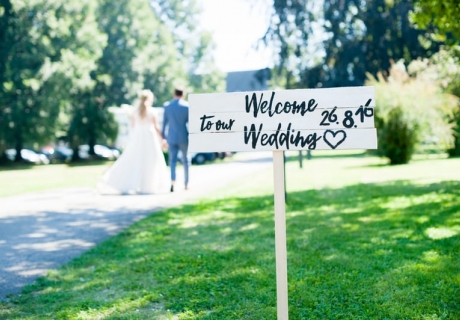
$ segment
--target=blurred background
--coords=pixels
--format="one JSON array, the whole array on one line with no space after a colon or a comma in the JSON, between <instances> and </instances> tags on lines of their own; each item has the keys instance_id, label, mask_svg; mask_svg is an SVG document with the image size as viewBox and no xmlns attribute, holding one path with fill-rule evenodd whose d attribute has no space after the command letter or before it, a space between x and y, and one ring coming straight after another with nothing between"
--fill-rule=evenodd
<instances>
[{"instance_id":1,"label":"blurred background","mask_svg":"<svg viewBox=\"0 0 460 320\"><path fill-rule=\"evenodd\" d=\"M172 98L172 88L177 85L184 86L188 93L207 93L278 89L317 88L372 85L376 88L375 116L379 142L377 154L388 159L389 164L407 163L415 153L433 153L452 157L460 155L460 62L460 7L457 0L365 0L293 0L289 1L231 0L146 1L142 0L83 0L75 2L60 0L1 0L0 5L0 167L21 163L37 164L70 163L101 159L114 160L121 154L129 132L129 114L136 101L137 92L144 88L152 90L155 96L154 106L161 117L162 106ZM211 155L211 160L225 155Z\"/></svg>"}]
</instances>

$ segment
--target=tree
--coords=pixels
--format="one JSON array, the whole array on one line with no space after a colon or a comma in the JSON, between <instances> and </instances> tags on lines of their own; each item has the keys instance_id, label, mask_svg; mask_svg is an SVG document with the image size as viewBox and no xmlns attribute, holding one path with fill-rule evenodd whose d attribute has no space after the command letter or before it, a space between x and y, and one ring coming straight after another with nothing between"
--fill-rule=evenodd
<instances>
[{"instance_id":1,"label":"tree","mask_svg":"<svg viewBox=\"0 0 460 320\"><path fill-rule=\"evenodd\" d=\"M21 161L20 150L26 146L48 142L54 135L57 127L60 110L69 99L72 93L90 85L90 78L84 75L87 68L92 69L94 60L103 39L94 27L93 15L94 6L91 0L83 0L76 3L69 3L63 0L31 1L3 0L0 9L3 13L0 24L5 27L1 30L0 69L0 125L0 150L2 154L5 148L12 146L16 149L16 161Z\"/></svg>"},{"instance_id":2,"label":"tree","mask_svg":"<svg viewBox=\"0 0 460 320\"><path fill-rule=\"evenodd\" d=\"M189 87L192 72L205 61L209 61L209 51L210 39L200 32L194 32L198 13L197 1L189 1L186 5L180 1L162 1L149 3L143 0L123 0L117 1L101 0L97 12L97 19L100 30L107 35L107 43L92 75L95 85L91 93L72 106L72 119L68 134L75 156L79 144L88 143L90 147L89 153L94 155L94 144L112 139L115 131L113 120L108 113L108 107L131 104L135 101L137 92L144 88L152 90L155 96L155 104L160 105L171 98L174 85L179 80L183 86ZM216 72L210 68L212 74L199 84L204 86L213 81L212 87L217 87ZM219 79L223 84L223 75Z\"/></svg>"},{"instance_id":3,"label":"tree","mask_svg":"<svg viewBox=\"0 0 460 320\"><path fill-rule=\"evenodd\" d=\"M7 75L7 69L9 69L9 64L8 60L12 56L14 47L10 44L14 41L14 28L17 23L15 18L16 15L10 0L1 0L0 5L0 9L2 13L0 17L0 163L5 162L7 158L5 152L8 146L8 141L12 141L12 131L10 127L12 96L9 92L12 88L12 84L6 81L10 79Z\"/></svg>"},{"instance_id":4,"label":"tree","mask_svg":"<svg viewBox=\"0 0 460 320\"><path fill-rule=\"evenodd\" d=\"M376 75L380 70L387 74L392 61L409 60L429 56L437 51L438 44L426 41L423 46L419 39L426 39L425 32L414 28L407 19L412 6L410 0L397 0L393 1L377 0L364 1L350 0L324 0L322 16L315 2L306 0L286 1L274 1L274 15L264 40L277 46L279 54L278 73L293 82L295 87L325 87L362 85L366 79L366 72Z\"/></svg>"},{"instance_id":5,"label":"tree","mask_svg":"<svg viewBox=\"0 0 460 320\"><path fill-rule=\"evenodd\" d=\"M140 76L135 67L135 60L140 51L142 37L147 31L155 26L148 3L140 0L131 1L125 0L115 1L102 0L98 2L95 14L96 29L103 33L107 39L101 54L96 62L94 70L90 73L93 86L87 90L79 93L69 109L70 121L67 132L67 137L73 152L73 162L79 159L78 152L79 144L89 144L89 155L95 155L94 148L96 143L110 143L116 136L116 123L107 109L111 106L118 106L122 104L131 102L137 91L142 88Z\"/></svg>"},{"instance_id":6,"label":"tree","mask_svg":"<svg viewBox=\"0 0 460 320\"><path fill-rule=\"evenodd\" d=\"M156 103L161 103L171 97L171 91L176 81L180 79L186 87L215 90L223 83L223 75L217 72L210 55L212 43L210 36L196 28L200 8L197 0L184 2L177 0L171 1L147 2L143 0L98 1L84 0L73 2L61 0L0 0L0 154L3 155L6 148L15 147L18 151L26 146L34 146L54 140L56 133L66 135L75 152L80 144L86 143L90 145L90 153L94 153L94 144L99 143L109 143L116 136L116 124L107 108L133 102L138 91L145 87L151 89L157 98ZM202 76L197 83L194 75L198 71ZM20 161L20 151L17 156Z\"/></svg>"},{"instance_id":7,"label":"tree","mask_svg":"<svg viewBox=\"0 0 460 320\"><path fill-rule=\"evenodd\" d=\"M429 74L435 70L426 70L426 61L414 60L410 65L407 72L402 60L391 66L389 77L384 77L380 74L375 78L371 76L366 84L374 86L376 91L376 106L375 110L376 126L378 134L378 153L388 158L391 164L401 164L409 162L414 152L422 146L434 148L443 152L452 147L454 140L451 119L458 106L458 100L454 95L444 93L439 82Z\"/></svg>"},{"instance_id":8,"label":"tree","mask_svg":"<svg viewBox=\"0 0 460 320\"><path fill-rule=\"evenodd\" d=\"M415 0L414 6L414 10L411 16L412 20L421 28L425 28L431 25L435 27L435 31L439 38L453 44L460 44L460 5L458 0Z\"/></svg>"},{"instance_id":9,"label":"tree","mask_svg":"<svg viewBox=\"0 0 460 320\"><path fill-rule=\"evenodd\" d=\"M454 130L454 144L447 150L450 157L460 157L460 48L454 46L450 47L450 46L439 51L429 59L418 60L411 63L409 70L410 74L413 76L423 80L433 82L446 93L456 96L458 103L452 114L449 118Z\"/></svg>"},{"instance_id":10,"label":"tree","mask_svg":"<svg viewBox=\"0 0 460 320\"><path fill-rule=\"evenodd\" d=\"M154 79L156 85L162 88L161 92L154 92L161 102L169 100L172 94L172 88L178 81L180 85L187 87L188 91L204 93L205 92L217 92L225 90L224 74L217 69L212 53L215 47L211 34L209 32L199 29L199 20L202 9L197 0L184 1L178 0L167 1L165 0L151 2L153 10L166 29L172 31L171 35L175 49L175 55L169 55L169 58L177 59L181 62L183 70L183 74L176 75L166 81L157 78L151 73L149 78Z\"/></svg>"},{"instance_id":11,"label":"tree","mask_svg":"<svg viewBox=\"0 0 460 320\"><path fill-rule=\"evenodd\" d=\"M172 41L167 39L168 33L154 14L148 2L141 0L122 0L118 1L102 0L97 7L96 16L98 27L107 37L107 42L100 57L97 61L95 70L91 73L91 77L95 84L91 90L84 92L79 100L70 107L71 120L68 130L68 138L74 153L73 161L78 160L78 148L80 144L89 144L89 155L95 155L94 149L95 143L110 143L117 136L116 123L107 109L112 106L119 106L123 104L132 104L136 97L138 91L144 87L145 76L149 69L156 69L165 57L170 62L177 65L177 60L169 58L168 52L173 46ZM159 40L157 35L165 35ZM178 70L171 70L174 75Z\"/></svg>"},{"instance_id":12,"label":"tree","mask_svg":"<svg viewBox=\"0 0 460 320\"><path fill-rule=\"evenodd\" d=\"M192 69L189 73L188 79L190 86L194 93L202 93L225 92L225 82L223 81L225 74L219 70L215 64L215 61L212 52L215 46L212 40L211 34L207 32L202 32L199 44L192 56L192 64L191 62Z\"/></svg>"}]
</instances>

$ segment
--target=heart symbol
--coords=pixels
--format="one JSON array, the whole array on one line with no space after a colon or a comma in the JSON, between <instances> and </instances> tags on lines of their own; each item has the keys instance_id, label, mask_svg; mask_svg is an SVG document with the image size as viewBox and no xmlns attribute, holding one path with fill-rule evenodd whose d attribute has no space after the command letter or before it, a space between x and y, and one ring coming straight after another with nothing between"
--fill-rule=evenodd
<instances>
[{"instance_id":1,"label":"heart symbol","mask_svg":"<svg viewBox=\"0 0 460 320\"><path fill-rule=\"evenodd\" d=\"M326 130L323 138L326 143L333 149L334 149L341 144L345 140L347 136L345 131L344 130L340 130L336 131ZM331 137L327 138L329 133Z\"/></svg>"}]
</instances>

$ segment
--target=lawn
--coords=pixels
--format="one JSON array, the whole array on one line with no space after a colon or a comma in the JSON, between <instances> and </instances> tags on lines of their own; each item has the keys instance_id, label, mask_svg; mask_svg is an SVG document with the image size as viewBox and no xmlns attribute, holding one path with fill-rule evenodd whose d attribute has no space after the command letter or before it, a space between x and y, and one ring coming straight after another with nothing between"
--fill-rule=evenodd
<instances>
[{"instance_id":1,"label":"lawn","mask_svg":"<svg viewBox=\"0 0 460 320\"><path fill-rule=\"evenodd\" d=\"M290 319L460 319L460 159L417 159L408 165L386 166L381 159L358 153L315 153L312 160L304 162L300 169L294 153L288 159L286 169L288 201L286 206ZM128 229L26 287L21 295L12 296L0 305L0 318L21 319L276 319L276 298L272 180L272 171L251 175L245 180L219 190L199 202L157 212L138 222Z\"/></svg>"},{"instance_id":2,"label":"lawn","mask_svg":"<svg viewBox=\"0 0 460 320\"><path fill-rule=\"evenodd\" d=\"M10 196L20 194L34 192L40 192L48 190L71 187L94 187L97 181L109 167L114 162L108 161L93 161L74 165L63 164L41 165L13 165L0 167L0 197Z\"/></svg>"}]
</instances>

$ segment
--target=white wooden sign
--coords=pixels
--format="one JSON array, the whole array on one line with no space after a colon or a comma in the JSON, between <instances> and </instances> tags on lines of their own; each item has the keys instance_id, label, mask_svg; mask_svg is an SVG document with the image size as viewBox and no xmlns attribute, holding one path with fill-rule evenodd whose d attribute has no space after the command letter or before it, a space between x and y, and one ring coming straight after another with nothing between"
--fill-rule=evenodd
<instances>
[{"instance_id":1,"label":"white wooden sign","mask_svg":"<svg viewBox=\"0 0 460 320\"><path fill-rule=\"evenodd\" d=\"M331 88L321 89L308 89L207 94L192 94L189 98L189 151L194 152L243 151L284 150L353 149L375 149L377 145L377 135L374 126L374 87L360 87Z\"/></svg>"},{"instance_id":2,"label":"white wooden sign","mask_svg":"<svg viewBox=\"0 0 460 320\"><path fill-rule=\"evenodd\" d=\"M277 298L277 315L279 320L288 320L287 258L286 241L284 167L283 150L350 149L375 149L377 145L377 134L374 125L374 108L375 104L373 87L349 87L345 88L310 89L209 94L192 94L189 98L189 152L250 151L273 150L274 187L275 239Z\"/></svg>"}]
</instances>

